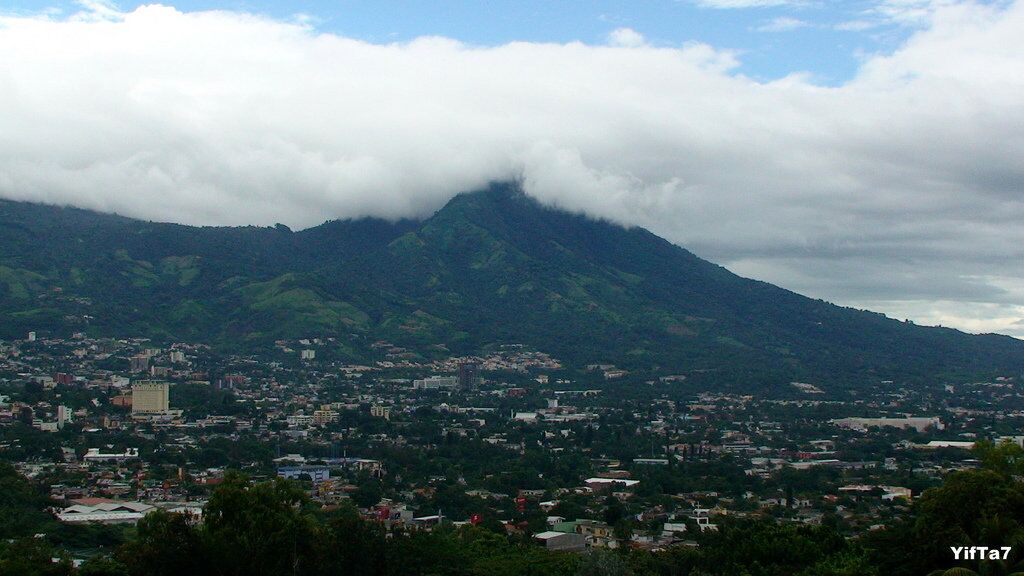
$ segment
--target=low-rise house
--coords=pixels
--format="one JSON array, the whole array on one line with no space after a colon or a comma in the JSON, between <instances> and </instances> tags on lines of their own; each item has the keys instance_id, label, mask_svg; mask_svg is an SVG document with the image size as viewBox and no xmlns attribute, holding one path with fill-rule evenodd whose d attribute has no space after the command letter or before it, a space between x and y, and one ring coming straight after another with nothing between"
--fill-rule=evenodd
<instances>
[{"instance_id":1,"label":"low-rise house","mask_svg":"<svg viewBox=\"0 0 1024 576\"><path fill-rule=\"evenodd\" d=\"M535 535L534 538L543 544L547 550L554 551L564 551L577 552L585 550L587 545L586 537L582 534L553 531L545 531Z\"/></svg>"}]
</instances>

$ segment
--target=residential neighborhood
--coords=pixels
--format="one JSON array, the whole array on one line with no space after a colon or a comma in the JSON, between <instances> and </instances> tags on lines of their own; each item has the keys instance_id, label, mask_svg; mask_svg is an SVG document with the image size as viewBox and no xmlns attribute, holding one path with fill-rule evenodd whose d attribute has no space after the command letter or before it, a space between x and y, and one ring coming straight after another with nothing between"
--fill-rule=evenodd
<instances>
[{"instance_id":1,"label":"residential neighborhood","mask_svg":"<svg viewBox=\"0 0 1024 576\"><path fill-rule=\"evenodd\" d=\"M913 500L951 471L979 466L971 450L977 440L1023 444L1024 398L1012 374L966 385L907 388L881 381L856 390L824 391L799 382L772 395L689 389L687 374L632 373L607 365L573 367L528 346L498 346L471 356L442 356L440 343L419 350L375 341L367 346L373 360L358 364L335 359L341 344L329 337L277 342L273 348L248 355L222 355L202 343L159 344L147 338L49 338L30 333L25 339L0 343L0 458L13 463L19 474L45 487L54 503L50 513L63 524L133 525L155 509L187 513L201 523L204 503L231 470L257 480L278 477L297 483L323 509L349 505L390 531L431 530L443 525L484 525L554 551L581 551L593 548L655 550L677 545L697 546L695 534L715 530L723 519L767 516L796 525L830 524L851 538L873 530L906 510Z\"/></svg>"}]
</instances>

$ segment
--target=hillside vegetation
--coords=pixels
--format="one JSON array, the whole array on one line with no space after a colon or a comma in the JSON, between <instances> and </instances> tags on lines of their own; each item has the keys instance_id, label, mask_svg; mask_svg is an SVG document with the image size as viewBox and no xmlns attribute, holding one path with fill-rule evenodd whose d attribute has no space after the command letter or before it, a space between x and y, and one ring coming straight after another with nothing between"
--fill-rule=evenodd
<instances>
[{"instance_id":1,"label":"hillside vegetation","mask_svg":"<svg viewBox=\"0 0 1024 576\"><path fill-rule=\"evenodd\" d=\"M791 380L849 384L886 379L920 381L1019 372L1024 365L1024 342L1001 335L969 335L950 329L924 327L811 299L769 284L742 278L642 229L627 228L542 206L512 185L496 185L486 190L459 195L424 222L366 219L331 222L295 233L286 227L197 227L149 222L69 208L0 201L0 338L22 337L29 330L62 336L80 330L95 334L193 340L242 349L282 338L334 336L352 347L381 338L407 345L442 343L455 353L494 343L526 343L573 363L611 362L627 368L714 372L729 380L785 385Z\"/></svg>"}]
</instances>

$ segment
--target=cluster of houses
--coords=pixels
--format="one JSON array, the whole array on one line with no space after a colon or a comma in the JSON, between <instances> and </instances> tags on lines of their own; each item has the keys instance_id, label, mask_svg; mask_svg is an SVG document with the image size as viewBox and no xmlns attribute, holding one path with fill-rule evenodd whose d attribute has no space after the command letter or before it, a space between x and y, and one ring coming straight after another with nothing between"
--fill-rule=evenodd
<instances>
[{"instance_id":1,"label":"cluster of houses","mask_svg":"<svg viewBox=\"0 0 1024 576\"><path fill-rule=\"evenodd\" d=\"M770 513L792 522L816 523L833 514L855 532L877 526L949 471L976 465L970 450L980 438L1024 444L1024 419L1021 387L1014 377L921 389L880 381L854 393L831 392L816 384L794 383L780 397L701 390L682 392L694 379L681 371L654 375L601 363L575 369L541 352L513 345L485 354L430 359L429 352L378 341L367 346L375 359L356 364L334 358L338 341L314 338L279 342L264 355L223 355L202 344L156 344L144 338L112 339L75 334L68 338L34 337L0 344L0 458L12 460L25 476L57 478L49 492L61 505L54 512L62 522L132 523L157 508L187 512L200 521L203 500L233 466L257 478L283 477L300 483L325 507L352 499L366 479L387 479L389 492L362 512L369 518L423 530L444 522L473 522L473 516L452 518L435 509L433 481L402 469L400 454L431 454L444 443L472 442L504 452L505 459L580 457L590 464L565 485L518 486L513 495L547 513L563 494L584 498L589 517L565 518L552 513L533 536L539 544L556 551L626 545L649 548L692 542L694 531L714 530L720 517ZM685 480L700 474L701 494L648 493L640 489L647 478L659 475ZM440 475L482 502L495 502L483 481L503 473L500 465L469 480ZM626 534L599 519L609 497L621 503L631 524L646 527ZM606 433L610 431L638 447L631 458L622 458ZM816 479L795 491L780 479L793 473ZM495 506L506 514L508 531L522 530L521 514ZM241 443L266 448L257 456L231 453ZM50 443L55 450L30 449L28 442ZM673 509L660 508L665 495L679 504ZM713 464L719 467L712 478L700 470ZM904 483L912 477L916 491Z\"/></svg>"}]
</instances>

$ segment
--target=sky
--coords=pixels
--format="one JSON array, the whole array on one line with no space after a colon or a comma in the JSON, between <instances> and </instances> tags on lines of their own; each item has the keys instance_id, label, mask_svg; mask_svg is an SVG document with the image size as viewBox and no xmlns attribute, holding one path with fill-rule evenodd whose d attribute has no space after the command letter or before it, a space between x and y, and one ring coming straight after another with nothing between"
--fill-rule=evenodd
<instances>
[{"instance_id":1,"label":"sky","mask_svg":"<svg viewBox=\"0 0 1024 576\"><path fill-rule=\"evenodd\" d=\"M605 43L610 32L624 27L642 34L648 43L670 47L696 41L743 54L739 72L764 81L797 72L811 72L818 83L834 85L850 78L866 55L891 51L924 23L929 3L907 0L893 2L812 0L597 0L593 1L493 0L485 2L441 0L428 1L274 0L232 1L187 0L166 3L184 12L222 10L264 15L281 21L307 23L320 31L375 43L406 42L422 36L442 36L477 46L493 46L517 41L566 43L576 41L593 44ZM7 14L48 14L58 18L79 12L89 3L40 0L8 0ZM122 2L106 4L128 12L147 2Z\"/></svg>"},{"instance_id":2,"label":"sky","mask_svg":"<svg viewBox=\"0 0 1024 576\"><path fill-rule=\"evenodd\" d=\"M1024 336L1024 1L894 0L681 0L634 2L181 1L156 4L14 0L0 5L0 197L72 205L149 219L208 225L275 224L301 228L339 217L426 217L454 195L496 180L520 179L528 193L550 205L650 230L744 276L762 279L808 295L917 322Z\"/></svg>"}]
</instances>

